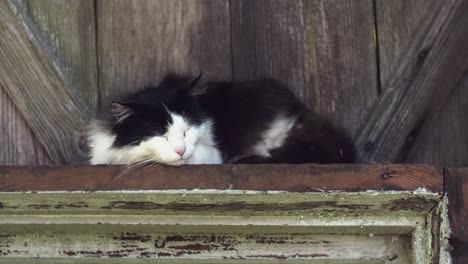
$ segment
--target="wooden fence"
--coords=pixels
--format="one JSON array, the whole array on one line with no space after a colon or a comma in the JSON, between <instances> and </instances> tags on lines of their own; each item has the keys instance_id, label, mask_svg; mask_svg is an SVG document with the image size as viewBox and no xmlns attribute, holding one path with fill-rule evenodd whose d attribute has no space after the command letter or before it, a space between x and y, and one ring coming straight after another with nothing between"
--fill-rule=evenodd
<instances>
[{"instance_id":1,"label":"wooden fence","mask_svg":"<svg viewBox=\"0 0 468 264\"><path fill-rule=\"evenodd\" d=\"M266 76L273 76L287 83L304 102L346 129L356 141L362 161L415 162L461 166L468 166L468 119L464 115L468 107L468 1L462 0L172 0L145 0L123 1L99 0L0 0L0 164L30 165L84 163L87 144L83 140L84 126L99 105L109 101L111 97L158 81L165 72L170 70L191 73L203 70L210 78L242 80Z\"/></svg>"}]
</instances>

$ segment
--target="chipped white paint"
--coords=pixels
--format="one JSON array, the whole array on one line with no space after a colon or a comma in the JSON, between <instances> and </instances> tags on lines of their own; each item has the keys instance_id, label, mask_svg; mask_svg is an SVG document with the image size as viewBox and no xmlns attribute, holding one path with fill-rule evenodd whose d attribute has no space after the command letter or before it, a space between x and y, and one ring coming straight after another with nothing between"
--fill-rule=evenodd
<instances>
[{"instance_id":1,"label":"chipped white paint","mask_svg":"<svg viewBox=\"0 0 468 264\"><path fill-rule=\"evenodd\" d=\"M338 192L294 193L280 191L202 190L189 190L115 191L81 192L54 191L33 193L12 193L0 192L0 199L3 207L0 211L0 233L14 232L15 236L6 242L17 253L9 253L10 257L30 257L38 255L45 258L69 257L93 257L98 250L104 254L119 254L130 262L141 253L129 249L111 237L121 234L143 234L152 238L148 241L134 241L126 246L141 247L146 257L156 258L158 253L169 254L172 260L183 258L190 261L236 257L255 261L264 260L312 261L326 260L333 264L342 261L365 261L378 260L385 264L390 258L392 263L426 263L431 260L431 243L432 239L431 226L425 224L435 204L441 199L441 195L420 189L410 192L378 192L372 191L348 193ZM154 247L160 237L182 235L192 236L196 242L169 241L164 249ZM233 237L233 250L223 250L224 247L199 237L213 237L217 244L224 236ZM414 203L420 200L422 209L416 210L407 209L405 201ZM262 239L249 237L249 235L267 236L269 243L261 243ZM202 247L193 254L184 253L187 248ZM218 204L222 208L235 207L224 211L215 208ZM30 245L26 254L25 242ZM139 209L137 203L143 203Z\"/></svg>"},{"instance_id":2,"label":"chipped white paint","mask_svg":"<svg viewBox=\"0 0 468 264\"><path fill-rule=\"evenodd\" d=\"M99 224L114 224L137 225L143 224L158 225L188 225L192 226L203 225L234 226L306 226L312 229L318 229L326 227L345 227L340 232L346 233L345 228L352 228L354 233L355 227L364 230L370 227L378 229L391 227L396 230L400 229L409 230L416 227L425 218L410 216L400 216L397 218L369 216L361 217L324 217L318 218L292 216L251 216L247 217L243 216L192 216L140 215L136 216L122 215L62 215L58 218L57 215L12 215L10 216L0 215L0 224Z\"/></svg>"},{"instance_id":3,"label":"chipped white paint","mask_svg":"<svg viewBox=\"0 0 468 264\"><path fill-rule=\"evenodd\" d=\"M440 240L440 253L439 264L452 264L452 260L451 255L449 251L451 247L449 244L449 240L451 232L450 225L449 226L448 205L449 201L447 196L445 194L437 208L440 213L441 217L441 221L440 225L441 229Z\"/></svg>"}]
</instances>

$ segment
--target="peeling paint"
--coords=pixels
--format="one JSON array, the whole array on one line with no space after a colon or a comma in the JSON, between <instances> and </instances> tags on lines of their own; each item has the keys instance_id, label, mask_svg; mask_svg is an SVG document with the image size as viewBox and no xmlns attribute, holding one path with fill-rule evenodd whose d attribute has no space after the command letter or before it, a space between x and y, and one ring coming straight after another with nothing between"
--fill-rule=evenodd
<instances>
[{"instance_id":1,"label":"peeling paint","mask_svg":"<svg viewBox=\"0 0 468 264\"><path fill-rule=\"evenodd\" d=\"M413 197L407 197L392 201L389 203L383 204L383 208L386 208L393 211L417 211L421 212L426 211L426 212L430 210L434 205L430 203L428 203L428 199L422 196L417 196Z\"/></svg>"},{"instance_id":2,"label":"peeling paint","mask_svg":"<svg viewBox=\"0 0 468 264\"><path fill-rule=\"evenodd\" d=\"M440 201L441 195L423 192L374 192L348 193L332 192L314 193L222 192L184 191L176 193L168 192L146 192L98 192L94 193L72 192L18 193L0 193L0 254L11 258L30 257L50 258L175 259L277 260L378 260L394 263L409 263L411 259L426 260L431 257L423 253L435 245L430 238L440 231L437 221L426 224L428 216Z\"/></svg>"}]
</instances>

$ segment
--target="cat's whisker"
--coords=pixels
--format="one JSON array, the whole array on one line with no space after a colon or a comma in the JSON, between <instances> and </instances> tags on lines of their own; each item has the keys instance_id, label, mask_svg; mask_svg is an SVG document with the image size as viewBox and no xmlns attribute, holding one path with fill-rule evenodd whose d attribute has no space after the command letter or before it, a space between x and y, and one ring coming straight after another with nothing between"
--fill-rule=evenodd
<instances>
[{"instance_id":1,"label":"cat's whisker","mask_svg":"<svg viewBox=\"0 0 468 264\"><path fill-rule=\"evenodd\" d=\"M88 139L91 150L91 164L132 164L122 169L113 182L130 172L134 171L154 162L175 166L186 164L214 164L229 163L334 163L353 162L355 154L354 144L344 130L335 127L333 123L308 109L286 85L272 79L265 79L240 82L210 82L203 80L201 75L194 78L169 73L157 86L146 88L110 104L109 116L98 116L91 126Z\"/></svg>"},{"instance_id":2,"label":"cat's whisker","mask_svg":"<svg viewBox=\"0 0 468 264\"><path fill-rule=\"evenodd\" d=\"M144 160L134 163L128 164L130 165L125 166L126 168L120 172L118 176L110 183L112 184L122 177L124 175L130 172L131 171L144 167L144 166L156 163L161 163L161 160L156 158L153 158Z\"/></svg>"},{"instance_id":3,"label":"cat's whisker","mask_svg":"<svg viewBox=\"0 0 468 264\"><path fill-rule=\"evenodd\" d=\"M131 172L129 171L133 168L127 168L125 169L120 173L118 175L111 183L112 184L122 177L123 176L129 172Z\"/></svg>"}]
</instances>

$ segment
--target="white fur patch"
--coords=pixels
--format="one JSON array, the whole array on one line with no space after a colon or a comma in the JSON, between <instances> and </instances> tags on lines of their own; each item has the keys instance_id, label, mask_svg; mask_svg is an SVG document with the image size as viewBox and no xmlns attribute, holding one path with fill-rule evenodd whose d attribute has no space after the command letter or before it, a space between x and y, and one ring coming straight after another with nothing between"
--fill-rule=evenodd
<instances>
[{"instance_id":1,"label":"white fur patch","mask_svg":"<svg viewBox=\"0 0 468 264\"><path fill-rule=\"evenodd\" d=\"M271 124L269 128L264 132L262 136L262 140L257 143L254 147L254 154L264 157L270 157L270 151L277 148L281 147L284 143L285 140L289 133L289 132L296 122L297 118L293 117L286 117L282 115L278 115Z\"/></svg>"},{"instance_id":2,"label":"white fur patch","mask_svg":"<svg viewBox=\"0 0 468 264\"><path fill-rule=\"evenodd\" d=\"M222 164L222 159L221 154L215 143L212 128L212 120L204 121L200 126L190 126L182 116L172 113L170 114L173 120L164 136L155 136L141 142L137 146L113 147L115 136L102 125L97 122L92 123L88 137L91 151L90 164L128 164L146 161L151 161L176 166L184 164ZM181 157L176 151L182 152L183 149L183 154Z\"/></svg>"}]
</instances>

